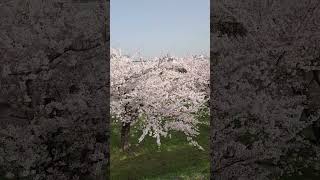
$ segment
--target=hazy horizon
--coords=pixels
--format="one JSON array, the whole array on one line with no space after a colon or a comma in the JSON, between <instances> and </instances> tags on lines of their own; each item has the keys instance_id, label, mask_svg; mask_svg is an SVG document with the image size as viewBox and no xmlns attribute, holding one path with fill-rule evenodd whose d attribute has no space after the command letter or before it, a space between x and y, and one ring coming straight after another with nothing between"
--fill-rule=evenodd
<instances>
[{"instance_id":1,"label":"hazy horizon","mask_svg":"<svg viewBox=\"0 0 320 180\"><path fill-rule=\"evenodd\" d=\"M177 56L186 56L198 54L209 54L210 42L210 21L209 15L210 13L209 0L177 0L173 1L165 0L160 1L144 0L128 1L130 0L111 0L111 12L110 25L111 47L122 49L123 54L133 55L140 51L142 56L147 57L161 56L169 53L170 55Z\"/></svg>"}]
</instances>

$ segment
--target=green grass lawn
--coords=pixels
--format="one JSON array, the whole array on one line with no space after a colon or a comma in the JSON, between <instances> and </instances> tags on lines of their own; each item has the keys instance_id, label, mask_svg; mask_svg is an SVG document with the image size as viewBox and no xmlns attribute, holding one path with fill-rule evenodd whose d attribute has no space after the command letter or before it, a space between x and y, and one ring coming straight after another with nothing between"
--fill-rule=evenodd
<instances>
[{"instance_id":1,"label":"green grass lawn","mask_svg":"<svg viewBox=\"0 0 320 180\"><path fill-rule=\"evenodd\" d=\"M110 146L111 153L110 160L111 158L110 174L111 180L209 180L210 175L209 136L210 127L207 125L202 125L200 128L200 135L197 137L198 143L206 150L202 151L188 144L185 136L180 133L173 133L171 138L163 138L161 146L159 150L154 138L146 137L145 140L138 144L138 138L141 134L141 132L135 131L133 127L131 133L132 136L130 140L131 148L129 152L121 152L119 145L120 145L120 128L113 123ZM297 173L292 176L283 176L280 180L315 180L320 179L320 173L312 169L303 169L301 176ZM208 121L208 117L204 117L204 121ZM0 178L0 180L5 180L5 178Z\"/></svg>"},{"instance_id":2,"label":"green grass lawn","mask_svg":"<svg viewBox=\"0 0 320 180\"><path fill-rule=\"evenodd\" d=\"M111 166L110 170L111 174L111 180L175 180L179 179L194 180L205 180L209 179L209 132L209 128L207 124L200 127L200 134L197 139L199 144L206 150L202 151L188 144L185 135L178 133L174 133L171 138L163 138L160 149L159 150L154 138L146 137L141 144L137 145L138 144L137 140L141 132L131 132L132 136L130 140L132 149L128 152L121 152L119 146L120 142L119 131L119 127L113 125L111 140L111 153L110 157L111 161Z\"/></svg>"}]
</instances>

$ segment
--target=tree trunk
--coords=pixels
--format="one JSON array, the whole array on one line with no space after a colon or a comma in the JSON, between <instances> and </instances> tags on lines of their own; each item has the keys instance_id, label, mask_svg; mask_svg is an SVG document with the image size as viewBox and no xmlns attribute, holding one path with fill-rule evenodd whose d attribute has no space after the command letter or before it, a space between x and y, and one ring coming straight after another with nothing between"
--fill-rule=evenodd
<instances>
[{"instance_id":1,"label":"tree trunk","mask_svg":"<svg viewBox=\"0 0 320 180\"><path fill-rule=\"evenodd\" d=\"M121 133L121 149L124 151L126 151L129 147L130 144L129 143L130 125L130 123L124 123L122 124Z\"/></svg>"}]
</instances>

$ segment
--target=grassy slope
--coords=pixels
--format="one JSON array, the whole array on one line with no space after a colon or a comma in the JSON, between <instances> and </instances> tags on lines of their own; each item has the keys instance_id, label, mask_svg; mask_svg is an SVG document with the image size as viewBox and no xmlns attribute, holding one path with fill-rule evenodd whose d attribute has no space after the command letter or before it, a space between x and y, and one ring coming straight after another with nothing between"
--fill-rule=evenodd
<instances>
[{"instance_id":1,"label":"grassy slope","mask_svg":"<svg viewBox=\"0 0 320 180\"><path fill-rule=\"evenodd\" d=\"M200 131L201 133L197 139L199 143L206 151L201 151L189 145L186 141L186 137L179 133L173 134L171 139L167 138L162 140L162 145L159 151L154 138L147 137L139 146L135 146L137 143L137 137L142 133L136 132L132 132L133 135L130 141L133 144L132 149L129 153L124 153L119 150L119 127L113 126L111 140L111 180L175 180L179 179L188 180L205 180L209 179L209 133L210 127L206 126L201 126ZM296 175L283 177L280 180L299 180L303 179L308 180L315 180L320 179L319 173L311 169L303 169L303 175L294 174ZM4 180L7 178L0 177L0 180Z\"/></svg>"},{"instance_id":2,"label":"grassy slope","mask_svg":"<svg viewBox=\"0 0 320 180\"><path fill-rule=\"evenodd\" d=\"M173 134L171 139L167 138L162 140L162 144L159 150L156 144L155 139L147 137L140 145L136 146L137 142L137 138L142 132L133 132L133 137L131 137L132 150L128 153L124 153L119 150L119 127L113 126L113 131L111 139L111 180L162 180L164 179L168 180L185 179L196 180L209 179L209 147L208 149L209 141L209 126L204 126L200 128L201 135L197 138L199 143L206 151L201 151L187 143L186 137L178 133Z\"/></svg>"},{"instance_id":3,"label":"grassy slope","mask_svg":"<svg viewBox=\"0 0 320 180\"><path fill-rule=\"evenodd\" d=\"M210 127L204 126L199 129L201 133L198 138L199 144L204 147L205 151L201 151L187 144L185 137L181 134L177 133L173 135L171 139L163 139L161 149L159 150L153 138L147 137L140 145L136 146L138 137L142 132L132 132L133 135L130 141L133 144L132 149L129 153L124 153L119 150L119 127L113 126L111 140L111 180L178 180L176 179L196 180L209 179L209 133ZM315 170L309 169L302 169L302 176L297 173L291 176L284 176L279 179L284 180L301 180L299 179L313 180L320 179L320 175Z\"/></svg>"}]
</instances>

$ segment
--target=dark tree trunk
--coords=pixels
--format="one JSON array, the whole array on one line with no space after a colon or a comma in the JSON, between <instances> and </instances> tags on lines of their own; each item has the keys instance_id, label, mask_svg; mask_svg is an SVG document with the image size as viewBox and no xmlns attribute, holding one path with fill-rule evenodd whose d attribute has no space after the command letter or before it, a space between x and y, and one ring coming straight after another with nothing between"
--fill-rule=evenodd
<instances>
[{"instance_id":1,"label":"dark tree trunk","mask_svg":"<svg viewBox=\"0 0 320 180\"><path fill-rule=\"evenodd\" d=\"M129 145L130 126L130 123L124 123L122 124L121 133L121 148L124 152L125 151L129 148L130 143Z\"/></svg>"}]
</instances>

